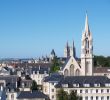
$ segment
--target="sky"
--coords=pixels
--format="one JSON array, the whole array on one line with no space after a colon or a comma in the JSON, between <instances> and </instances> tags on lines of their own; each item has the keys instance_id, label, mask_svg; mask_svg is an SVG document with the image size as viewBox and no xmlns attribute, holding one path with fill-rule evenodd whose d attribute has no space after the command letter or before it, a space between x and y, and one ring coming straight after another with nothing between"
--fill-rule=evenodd
<instances>
[{"instance_id":1,"label":"sky","mask_svg":"<svg viewBox=\"0 0 110 100\"><path fill-rule=\"evenodd\" d=\"M109 46L110 40L110 0L0 0L0 58L23 58L32 57L49 56L52 49L54 49L58 57L59 56L63 56L64 50L67 40L71 46L74 39L76 50L77 56L80 57L81 41L81 36L84 29L85 20L86 12L87 10L88 16L90 29L92 33L93 37L94 49L94 53L95 55L99 55L110 56L110 44Z\"/></svg>"}]
</instances>

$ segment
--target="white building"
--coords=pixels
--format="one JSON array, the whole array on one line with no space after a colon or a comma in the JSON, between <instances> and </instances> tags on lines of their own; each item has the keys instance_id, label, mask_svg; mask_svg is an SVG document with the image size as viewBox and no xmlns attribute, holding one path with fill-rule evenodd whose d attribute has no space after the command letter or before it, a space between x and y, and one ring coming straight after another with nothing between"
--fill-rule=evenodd
<instances>
[{"instance_id":1,"label":"white building","mask_svg":"<svg viewBox=\"0 0 110 100\"><path fill-rule=\"evenodd\" d=\"M36 67L32 68L32 71L30 72L32 72L30 76L32 80L35 80L36 81L38 85L42 85L43 81L43 79L47 76L49 76L49 68L48 67L44 67L38 66L40 67Z\"/></svg>"},{"instance_id":2,"label":"white building","mask_svg":"<svg viewBox=\"0 0 110 100\"><path fill-rule=\"evenodd\" d=\"M55 75L51 75L45 78L43 82L43 93L49 96L50 100L56 100L56 90L55 85L57 85L59 81L63 78L63 76L58 74L58 76L56 73Z\"/></svg>"}]
</instances>

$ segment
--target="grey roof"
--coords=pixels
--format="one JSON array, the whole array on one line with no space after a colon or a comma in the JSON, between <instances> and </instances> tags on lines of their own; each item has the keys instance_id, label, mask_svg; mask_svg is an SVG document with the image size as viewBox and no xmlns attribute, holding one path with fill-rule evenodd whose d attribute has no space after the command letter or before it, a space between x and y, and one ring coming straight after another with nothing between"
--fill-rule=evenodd
<instances>
[{"instance_id":1,"label":"grey roof","mask_svg":"<svg viewBox=\"0 0 110 100\"><path fill-rule=\"evenodd\" d=\"M52 64L50 63L19 63L15 65L17 66L16 67L24 68L31 67L37 67L41 66L46 67L51 67Z\"/></svg>"},{"instance_id":2,"label":"grey roof","mask_svg":"<svg viewBox=\"0 0 110 100\"><path fill-rule=\"evenodd\" d=\"M84 84L90 84L90 87L94 87L94 84L100 84L101 87L105 87L105 83L110 83L110 79L105 76L68 76L66 77L65 77L59 81L59 82L56 86L56 88L61 88L63 84L68 84L68 88L73 88L73 84L79 84L79 87L84 87Z\"/></svg>"},{"instance_id":3,"label":"grey roof","mask_svg":"<svg viewBox=\"0 0 110 100\"><path fill-rule=\"evenodd\" d=\"M5 80L6 84L6 89L16 89L16 84L18 76L14 76L12 75L8 76L4 76L0 75L0 80Z\"/></svg>"},{"instance_id":4,"label":"grey roof","mask_svg":"<svg viewBox=\"0 0 110 100\"><path fill-rule=\"evenodd\" d=\"M0 75L0 80L5 80L7 84L8 83L10 82L11 83L16 83L18 76L14 75L8 75L6 76Z\"/></svg>"},{"instance_id":5,"label":"grey roof","mask_svg":"<svg viewBox=\"0 0 110 100\"><path fill-rule=\"evenodd\" d=\"M31 69L32 73L34 70L36 74L37 72L38 70L40 74L44 74L45 72L48 73L49 73L50 68L41 66L37 67L35 67Z\"/></svg>"},{"instance_id":6,"label":"grey roof","mask_svg":"<svg viewBox=\"0 0 110 100\"><path fill-rule=\"evenodd\" d=\"M44 82L58 82L65 76L57 74L55 73L56 74L51 74L51 75L44 78Z\"/></svg>"},{"instance_id":7,"label":"grey roof","mask_svg":"<svg viewBox=\"0 0 110 100\"><path fill-rule=\"evenodd\" d=\"M43 98L47 99L49 97L47 96L41 92L39 91L32 91L34 92L28 91L22 91L18 93L18 95L17 99L30 99L39 98Z\"/></svg>"}]
</instances>

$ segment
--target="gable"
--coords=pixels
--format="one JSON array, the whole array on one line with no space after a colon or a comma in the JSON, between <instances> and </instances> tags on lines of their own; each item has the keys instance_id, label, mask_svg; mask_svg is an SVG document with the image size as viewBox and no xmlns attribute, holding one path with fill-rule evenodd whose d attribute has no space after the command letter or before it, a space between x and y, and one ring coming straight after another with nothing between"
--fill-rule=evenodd
<instances>
[{"instance_id":1,"label":"gable","mask_svg":"<svg viewBox=\"0 0 110 100\"><path fill-rule=\"evenodd\" d=\"M77 72L75 71L81 72L81 69L78 63L74 57L70 57L66 63L62 70L63 75L64 75L66 74L64 73L69 74L65 76L76 76L76 74Z\"/></svg>"}]
</instances>

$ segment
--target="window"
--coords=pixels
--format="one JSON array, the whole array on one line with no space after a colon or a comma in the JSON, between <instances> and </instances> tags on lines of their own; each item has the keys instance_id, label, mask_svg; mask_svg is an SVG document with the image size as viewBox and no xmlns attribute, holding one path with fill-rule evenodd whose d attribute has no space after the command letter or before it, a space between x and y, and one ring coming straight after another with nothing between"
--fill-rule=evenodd
<instances>
[{"instance_id":1,"label":"window","mask_svg":"<svg viewBox=\"0 0 110 100\"><path fill-rule=\"evenodd\" d=\"M11 100L14 100L14 94L11 95Z\"/></svg>"},{"instance_id":2,"label":"window","mask_svg":"<svg viewBox=\"0 0 110 100\"><path fill-rule=\"evenodd\" d=\"M80 93L82 93L82 90L80 90Z\"/></svg>"},{"instance_id":3,"label":"window","mask_svg":"<svg viewBox=\"0 0 110 100\"><path fill-rule=\"evenodd\" d=\"M91 100L93 100L93 96L91 96Z\"/></svg>"},{"instance_id":4,"label":"window","mask_svg":"<svg viewBox=\"0 0 110 100\"><path fill-rule=\"evenodd\" d=\"M101 93L103 93L103 89L101 89Z\"/></svg>"},{"instance_id":5,"label":"window","mask_svg":"<svg viewBox=\"0 0 110 100\"><path fill-rule=\"evenodd\" d=\"M100 83L98 84L94 84L95 87L100 87Z\"/></svg>"},{"instance_id":6,"label":"window","mask_svg":"<svg viewBox=\"0 0 110 100\"><path fill-rule=\"evenodd\" d=\"M105 83L106 88L107 87L110 87L110 83Z\"/></svg>"},{"instance_id":7,"label":"window","mask_svg":"<svg viewBox=\"0 0 110 100\"><path fill-rule=\"evenodd\" d=\"M85 100L88 100L88 97L86 95Z\"/></svg>"},{"instance_id":8,"label":"window","mask_svg":"<svg viewBox=\"0 0 110 100\"><path fill-rule=\"evenodd\" d=\"M109 96L107 96L107 100L110 100Z\"/></svg>"},{"instance_id":9,"label":"window","mask_svg":"<svg viewBox=\"0 0 110 100\"><path fill-rule=\"evenodd\" d=\"M54 92L54 89L52 89L52 92Z\"/></svg>"},{"instance_id":10,"label":"window","mask_svg":"<svg viewBox=\"0 0 110 100\"><path fill-rule=\"evenodd\" d=\"M101 100L104 100L104 97L102 95Z\"/></svg>"},{"instance_id":11,"label":"window","mask_svg":"<svg viewBox=\"0 0 110 100\"><path fill-rule=\"evenodd\" d=\"M107 93L109 93L109 89L107 89Z\"/></svg>"},{"instance_id":12,"label":"window","mask_svg":"<svg viewBox=\"0 0 110 100\"><path fill-rule=\"evenodd\" d=\"M90 84L84 84L84 87L90 87Z\"/></svg>"},{"instance_id":13,"label":"window","mask_svg":"<svg viewBox=\"0 0 110 100\"><path fill-rule=\"evenodd\" d=\"M96 93L98 93L98 89L96 89Z\"/></svg>"},{"instance_id":14,"label":"window","mask_svg":"<svg viewBox=\"0 0 110 100\"><path fill-rule=\"evenodd\" d=\"M85 93L88 93L88 90L86 88Z\"/></svg>"},{"instance_id":15,"label":"window","mask_svg":"<svg viewBox=\"0 0 110 100\"><path fill-rule=\"evenodd\" d=\"M77 90L74 90L75 93L77 93Z\"/></svg>"},{"instance_id":16,"label":"window","mask_svg":"<svg viewBox=\"0 0 110 100\"><path fill-rule=\"evenodd\" d=\"M73 84L73 87L79 87L79 84Z\"/></svg>"},{"instance_id":17,"label":"window","mask_svg":"<svg viewBox=\"0 0 110 100\"><path fill-rule=\"evenodd\" d=\"M96 100L98 100L98 96L96 96Z\"/></svg>"},{"instance_id":18,"label":"window","mask_svg":"<svg viewBox=\"0 0 110 100\"><path fill-rule=\"evenodd\" d=\"M91 89L91 94L93 90L94 89Z\"/></svg>"},{"instance_id":19,"label":"window","mask_svg":"<svg viewBox=\"0 0 110 100\"><path fill-rule=\"evenodd\" d=\"M68 84L62 84L62 87L68 87Z\"/></svg>"},{"instance_id":20,"label":"window","mask_svg":"<svg viewBox=\"0 0 110 100\"><path fill-rule=\"evenodd\" d=\"M54 95L52 95L52 100L54 97Z\"/></svg>"}]
</instances>

